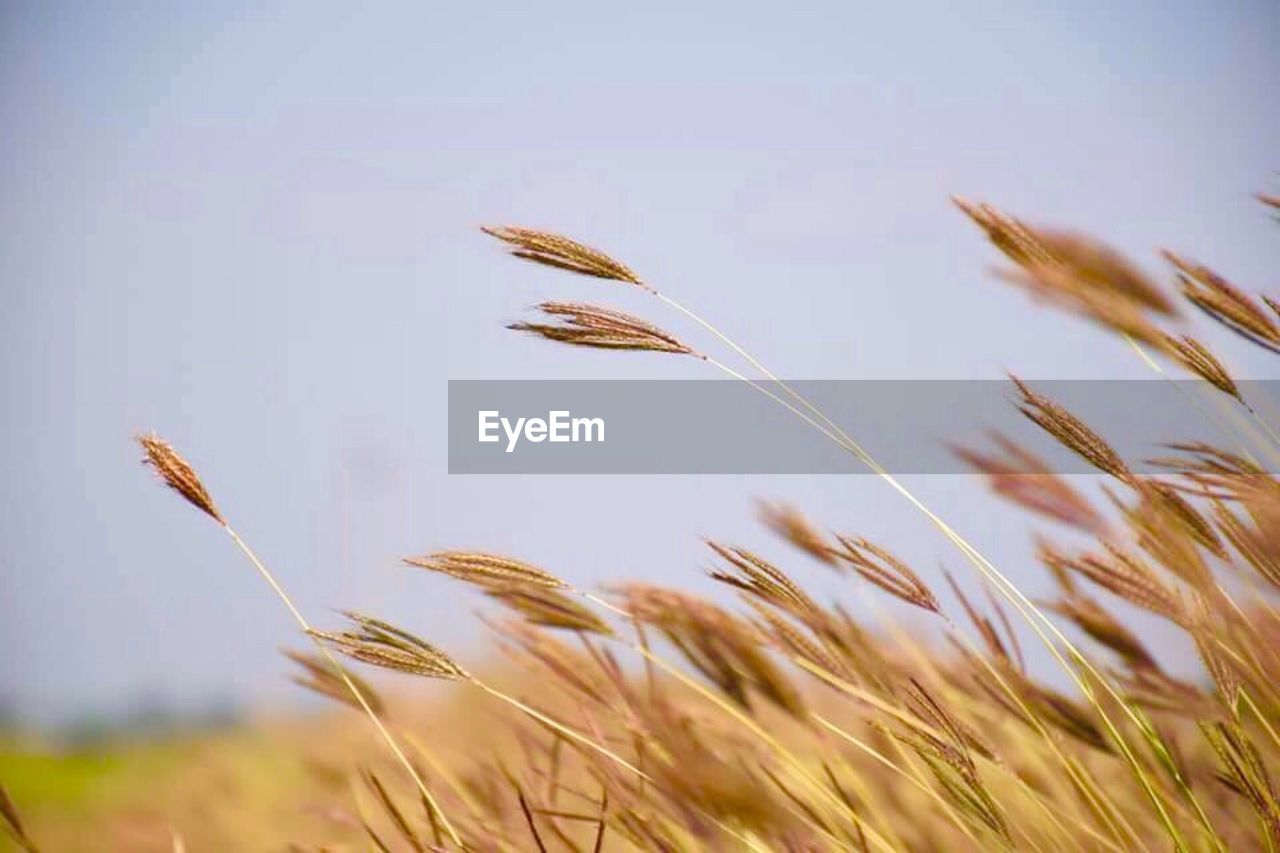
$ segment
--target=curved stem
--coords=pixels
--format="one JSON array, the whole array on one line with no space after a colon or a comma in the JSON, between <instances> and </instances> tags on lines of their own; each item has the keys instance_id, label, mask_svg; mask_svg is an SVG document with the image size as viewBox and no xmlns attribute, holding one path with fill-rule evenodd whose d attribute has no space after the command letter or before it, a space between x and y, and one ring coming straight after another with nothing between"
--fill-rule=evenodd
<instances>
[{"instance_id":1,"label":"curved stem","mask_svg":"<svg viewBox=\"0 0 1280 853\"><path fill-rule=\"evenodd\" d=\"M272 574L238 534L229 525L223 524L224 529L284 604L300 627L312 640L315 645L340 677L389 748L411 776L420 792L440 820L454 844L460 848L464 846L460 837L415 768L361 691L326 646L312 635L310 625L285 591Z\"/></svg>"}]
</instances>

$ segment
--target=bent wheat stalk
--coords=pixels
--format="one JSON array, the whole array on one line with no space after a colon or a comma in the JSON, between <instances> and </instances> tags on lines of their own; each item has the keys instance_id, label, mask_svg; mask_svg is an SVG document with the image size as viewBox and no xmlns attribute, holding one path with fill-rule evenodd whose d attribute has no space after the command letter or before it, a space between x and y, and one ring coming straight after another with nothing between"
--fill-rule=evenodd
<instances>
[{"instance_id":1,"label":"bent wheat stalk","mask_svg":"<svg viewBox=\"0 0 1280 853\"><path fill-rule=\"evenodd\" d=\"M382 739L410 775L422 795L456 846L463 848L462 841L426 784L365 696L325 644L315 637L311 626L275 577L220 513L207 490L192 467L171 445L153 433L135 437L147 456L143 462L152 466L162 481L188 502L219 524L271 588L304 632L313 638L314 643L351 693Z\"/></svg>"}]
</instances>

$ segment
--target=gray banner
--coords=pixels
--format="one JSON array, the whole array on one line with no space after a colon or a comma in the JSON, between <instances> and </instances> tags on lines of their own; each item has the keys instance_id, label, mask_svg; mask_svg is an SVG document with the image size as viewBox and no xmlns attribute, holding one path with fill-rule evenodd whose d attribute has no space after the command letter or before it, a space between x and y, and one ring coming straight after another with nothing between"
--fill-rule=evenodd
<instances>
[{"instance_id":1,"label":"gray banner","mask_svg":"<svg viewBox=\"0 0 1280 853\"><path fill-rule=\"evenodd\" d=\"M689 381L450 380L448 391L449 472L459 474L868 474L865 466L812 426L747 383L727 380ZM925 474L972 473L948 448L957 444L986 450L991 430L1002 433L1043 458L1051 470L1069 475L1097 472L1017 412L1018 390L1009 381L803 381L788 383L891 472ZM1204 442L1251 457L1274 473L1280 449L1259 420L1266 417L1280 434L1280 380L1240 382L1241 393L1259 415L1199 381L1053 381L1030 381L1031 389L1068 409L1112 445L1136 472L1156 472L1146 460L1167 455L1170 442ZM820 424L821 420L776 385L763 386Z\"/></svg>"}]
</instances>

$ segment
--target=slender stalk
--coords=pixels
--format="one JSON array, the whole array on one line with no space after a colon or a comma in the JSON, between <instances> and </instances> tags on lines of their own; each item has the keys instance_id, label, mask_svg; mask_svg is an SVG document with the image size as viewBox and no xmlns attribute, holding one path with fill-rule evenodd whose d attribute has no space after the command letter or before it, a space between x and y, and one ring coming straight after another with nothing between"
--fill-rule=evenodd
<instances>
[{"instance_id":1,"label":"slender stalk","mask_svg":"<svg viewBox=\"0 0 1280 853\"><path fill-rule=\"evenodd\" d=\"M563 724L512 696L472 676L468 683L515 708L526 715L557 732L587 747L633 773L646 782L655 783L653 777L615 753L572 728ZM751 849L769 852L767 847L762 847L720 820L709 815L705 815L724 831L747 844Z\"/></svg>"},{"instance_id":2,"label":"slender stalk","mask_svg":"<svg viewBox=\"0 0 1280 853\"><path fill-rule=\"evenodd\" d=\"M327 646L311 634L311 626L273 575L230 525L224 524L223 528L287 608L304 633L312 637L312 641L337 673L375 727L381 737L413 779L418 789L440 820L454 844L460 848L464 847L463 842L421 777L390 732L370 705L363 693L338 662Z\"/></svg>"},{"instance_id":3,"label":"slender stalk","mask_svg":"<svg viewBox=\"0 0 1280 853\"><path fill-rule=\"evenodd\" d=\"M805 773L808 781L826 795L826 789L816 780L812 779L797 758L781 744L766 733L756 722L707 688L655 654L645 646L623 640L618 640L644 659L646 667L660 667L679 681L702 695L734 719L748 728ZM632 614L591 593L570 587L572 591L595 604L619 616L629 620L633 618ZM853 820L868 831L888 848L892 849L887 840L879 836L876 830L854 813Z\"/></svg>"},{"instance_id":4,"label":"slender stalk","mask_svg":"<svg viewBox=\"0 0 1280 853\"><path fill-rule=\"evenodd\" d=\"M933 789L903 769L874 748L815 712L812 718L828 730L840 737L870 756L880 764L900 775L939 804L943 811L962 833L976 845L981 846L979 840L968 825L945 799Z\"/></svg>"},{"instance_id":5,"label":"slender stalk","mask_svg":"<svg viewBox=\"0 0 1280 853\"><path fill-rule=\"evenodd\" d=\"M620 756L586 736L546 715L506 693L490 686L484 682L472 677L469 683L487 693L514 707L520 711L557 732L595 751L647 781L653 782L652 777Z\"/></svg>"}]
</instances>

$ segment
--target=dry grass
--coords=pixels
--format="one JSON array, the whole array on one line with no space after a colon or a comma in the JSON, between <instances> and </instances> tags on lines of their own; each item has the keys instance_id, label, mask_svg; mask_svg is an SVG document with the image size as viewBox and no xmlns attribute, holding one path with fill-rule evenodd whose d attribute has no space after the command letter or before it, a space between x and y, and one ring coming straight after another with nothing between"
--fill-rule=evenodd
<instances>
[{"instance_id":1,"label":"dry grass","mask_svg":"<svg viewBox=\"0 0 1280 853\"><path fill-rule=\"evenodd\" d=\"M350 612L345 630L311 630L325 654L293 655L300 684L370 716L384 737L338 748L298 791L343 819L305 827L298 849L644 850L1274 850L1280 843L1280 802L1273 778L1280 741L1280 483L1247 453L1205 445L1171 445L1158 478L1140 476L1099 434L1066 409L1015 378L1021 409L1044 433L1106 474L1088 490L1071 486L1030 449L993 435L994 450L955 449L1000 496L1029 514L1029 531L1058 594L1037 603L863 452L854 440L709 323L680 307L743 359L758 388L866 464L945 533L977 572L944 594L888 549L855 535L825 532L795 508L765 503L761 519L805 561L847 573L853 594L879 597L889 617L878 625L859 624L839 601L822 601L806 589L802 573L744 548L711 542L714 578L737 595L736 606L651 584L625 583L597 596L516 557L448 550L404 562L480 588L505 615L492 623L507 668L484 678L429 641L373 617ZM1244 407L1229 369L1196 337L1166 328L1179 311L1160 284L1114 250L1083 235L1028 225L989 206L957 202L1018 269L1008 276L1038 297L1159 350ZM644 320L594 306L549 301L540 308L559 323L514 325L547 340L578 346L698 355L695 350ZM1185 301L1265 350L1280 343L1270 298L1262 306L1203 267L1169 255ZM485 229L530 262L658 292L612 256L553 233L517 228ZM426 725L325 656L332 652L412 680L441 681L467 709ZM189 464L159 438L145 437L142 448L167 485L222 526L227 524ZM1139 610L1153 615L1197 649L1201 666L1197 677L1174 676L1134 620ZM1020 635L1029 633L1064 667L1074 688L1064 692L1027 664ZM10 835L33 850L17 806L0 794L0 817ZM172 815L178 837L201 838L201 811L187 808ZM1071 545L1055 545L1037 527L1048 520L1072 536ZM898 614L926 621L907 629Z\"/></svg>"},{"instance_id":2,"label":"dry grass","mask_svg":"<svg viewBox=\"0 0 1280 853\"><path fill-rule=\"evenodd\" d=\"M508 325L509 329L525 332L553 341L576 346L606 349L646 351L696 355L695 351L671 335L640 319L616 310L578 303L546 302L538 306L542 312L560 321L560 324L519 322Z\"/></svg>"}]
</instances>

